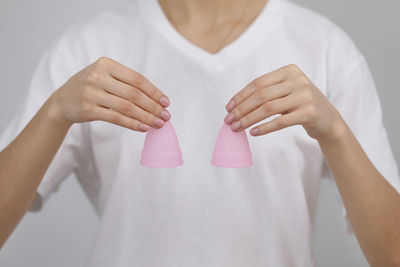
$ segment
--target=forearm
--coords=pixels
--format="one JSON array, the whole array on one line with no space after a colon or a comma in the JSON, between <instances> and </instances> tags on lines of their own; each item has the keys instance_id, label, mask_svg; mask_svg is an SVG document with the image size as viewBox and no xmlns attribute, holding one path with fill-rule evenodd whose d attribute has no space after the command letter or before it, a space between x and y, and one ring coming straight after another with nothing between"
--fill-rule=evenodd
<instances>
[{"instance_id":1,"label":"forearm","mask_svg":"<svg viewBox=\"0 0 400 267\"><path fill-rule=\"evenodd\" d=\"M53 106L50 98L13 142L0 153L0 248L8 237L30 206L36 195L36 190L69 129L70 124L59 119Z\"/></svg>"},{"instance_id":2,"label":"forearm","mask_svg":"<svg viewBox=\"0 0 400 267\"><path fill-rule=\"evenodd\" d=\"M328 140L319 140L319 143L329 166L333 174L341 195L353 228L362 249L368 260L372 266L399 266L400 254L400 196L397 192L381 175L373 165L352 133L343 121L340 132L336 137Z\"/></svg>"}]
</instances>

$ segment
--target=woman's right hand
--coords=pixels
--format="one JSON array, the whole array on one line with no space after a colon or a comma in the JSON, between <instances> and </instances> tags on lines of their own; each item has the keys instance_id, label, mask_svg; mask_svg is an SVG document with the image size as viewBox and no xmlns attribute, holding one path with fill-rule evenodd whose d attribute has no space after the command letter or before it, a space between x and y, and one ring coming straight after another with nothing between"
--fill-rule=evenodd
<instances>
[{"instance_id":1,"label":"woman's right hand","mask_svg":"<svg viewBox=\"0 0 400 267\"><path fill-rule=\"evenodd\" d=\"M169 112L165 109L170 103L168 97L166 96L143 76L131 69L111 59L102 57L95 62L73 76L61 87L55 91L51 97L56 116L72 125L73 123L86 122L100 120L108 122L137 131L146 132L150 127L161 128L167 120L171 117Z\"/></svg>"}]
</instances>

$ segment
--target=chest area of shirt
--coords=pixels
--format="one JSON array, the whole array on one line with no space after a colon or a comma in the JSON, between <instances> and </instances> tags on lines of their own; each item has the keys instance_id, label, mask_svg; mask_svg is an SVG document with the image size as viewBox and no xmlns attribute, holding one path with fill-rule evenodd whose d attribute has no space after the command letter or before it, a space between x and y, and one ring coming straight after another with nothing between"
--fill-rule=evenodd
<instances>
[{"instance_id":1,"label":"chest area of shirt","mask_svg":"<svg viewBox=\"0 0 400 267\"><path fill-rule=\"evenodd\" d=\"M205 164L209 164L219 130L226 114L225 106L230 99L253 80L287 64L297 63L324 94L325 78L325 72L320 63L309 57L306 61L307 54L295 53L289 49L284 53L278 53L272 48L261 53L250 54L248 59L224 68L207 69L203 66L168 47L157 50L155 45L149 44L146 50L134 49L124 57L116 54L116 59L147 77L154 84L170 98L171 104L168 108L172 116L171 122L177 133L182 152L185 160L196 160ZM303 160L296 160L310 154L320 155L317 143L309 137L301 126L296 126L269 135L258 137L249 137L249 142L255 161L276 160L278 155L290 159L287 163L292 164ZM127 155L131 158L132 167L138 166L144 141L145 134L134 132L109 124L97 121L93 126L91 138L94 147L93 152L96 160L102 163L107 161L107 157L113 157L114 166L118 166L117 158L122 154ZM263 123L272 118L266 118Z\"/></svg>"}]
</instances>

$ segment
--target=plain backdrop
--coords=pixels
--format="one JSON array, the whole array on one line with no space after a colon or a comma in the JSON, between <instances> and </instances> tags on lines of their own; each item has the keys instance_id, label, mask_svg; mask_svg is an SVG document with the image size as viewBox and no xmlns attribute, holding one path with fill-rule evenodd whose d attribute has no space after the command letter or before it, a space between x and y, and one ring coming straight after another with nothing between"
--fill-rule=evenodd
<instances>
[{"instance_id":1,"label":"plain backdrop","mask_svg":"<svg viewBox=\"0 0 400 267\"><path fill-rule=\"evenodd\" d=\"M0 131L2 131L13 115L26 92L29 81L41 55L53 40L57 39L69 25L86 19L103 10L126 4L128 0L89 0L83 1L21 0L17 1L1 0L0 8ZM70 176L62 185L60 190L50 198L40 213L28 213L11 236L0 253L0 267L19 267L24 266L37 267L56 266L61 267L82 266L96 232L98 221L93 210L79 186L74 176ZM333 1L323 0L294 0L327 16L347 31L365 55L368 61L377 84L385 118L385 122L398 166L400 161L400 130L398 101L400 97L398 77L400 54L400 19L398 15L400 4L398 0L337 0ZM368 266L354 236L347 234L333 185L330 181L323 181L321 185L320 199L317 217L315 252L317 266Z\"/></svg>"}]
</instances>

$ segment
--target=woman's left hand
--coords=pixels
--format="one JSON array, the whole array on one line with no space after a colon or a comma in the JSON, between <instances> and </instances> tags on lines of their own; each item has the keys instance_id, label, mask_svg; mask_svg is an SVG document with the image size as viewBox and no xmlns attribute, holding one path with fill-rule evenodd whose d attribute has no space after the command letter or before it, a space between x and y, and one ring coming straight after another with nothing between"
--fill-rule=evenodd
<instances>
[{"instance_id":1,"label":"woman's left hand","mask_svg":"<svg viewBox=\"0 0 400 267\"><path fill-rule=\"evenodd\" d=\"M231 125L232 130L236 132L247 128L269 117L278 114L282 115L251 129L250 134L254 136L259 136L288 127L295 125L302 125L310 136L318 140L323 139L329 139L338 137L343 131L345 124L340 114L336 109L320 91L296 65L289 65L262 76L254 80L232 98L227 105L226 110L230 113L224 118L225 123Z\"/></svg>"}]
</instances>

